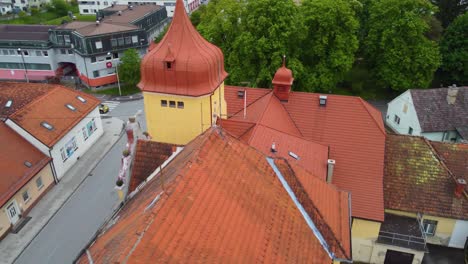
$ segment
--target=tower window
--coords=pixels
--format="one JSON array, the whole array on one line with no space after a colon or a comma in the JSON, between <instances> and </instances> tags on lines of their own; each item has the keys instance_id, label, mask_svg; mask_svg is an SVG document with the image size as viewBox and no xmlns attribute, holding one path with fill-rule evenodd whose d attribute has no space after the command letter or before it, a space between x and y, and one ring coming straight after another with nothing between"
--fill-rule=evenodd
<instances>
[{"instance_id":1,"label":"tower window","mask_svg":"<svg viewBox=\"0 0 468 264\"><path fill-rule=\"evenodd\" d=\"M177 108L183 109L184 107L184 102L178 101L177 104Z\"/></svg>"},{"instance_id":2,"label":"tower window","mask_svg":"<svg viewBox=\"0 0 468 264\"><path fill-rule=\"evenodd\" d=\"M174 108L176 107L176 102L174 101L169 101L169 107Z\"/></svg>"},{"instance_id":3,"label":"tower window","mask_svg":"<svg viewBox=\"0 0 468 264\"><path fill-rule=\"evenodd\" d=\"M161 107L167 107L167 100L161 100Z\"/></svg>"},{"instance_id":4,"label":"tower window","mask_svg":"<svg viewBox=\"0 0 468 264\"><path fill-rule=\"evenodd\" d=\"M166 62L166 69L168 69L168 70L172 69L172 63L170 62Z\"/></svg>"}]
</instances>

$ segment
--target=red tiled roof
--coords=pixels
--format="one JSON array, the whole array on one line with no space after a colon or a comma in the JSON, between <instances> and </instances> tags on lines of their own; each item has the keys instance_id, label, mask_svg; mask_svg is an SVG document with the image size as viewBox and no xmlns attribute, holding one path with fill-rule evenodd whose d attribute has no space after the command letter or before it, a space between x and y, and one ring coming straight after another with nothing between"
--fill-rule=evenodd
<instances>
[{"instance_id":1,"label":"red tiled roof","mask_svg":"<svg viewBox=\"0 0 468 264\"><path fill-rule=\"evenodd\" d=\"M336 160L336 165L334 170L333 183L340 188L351 192L353 203L353 216L372 220L383 221L384 216L383 187L383 178L385 135L384 125L379 112L359 97L332 95L328 95L327 106L319 106L319 98L320 94L297 92L290 93L288 102L281 102L267 89L268 93L260 93L260 89L246 88L248 94L256 94L255 100L248 103L247 120L258 120L266 112L271 115L273 123L275 129L284 132L290 131L294 125L304 139L330 146L329 158ZM234 115L236 110L241 111L243 106L243 99L237 97L238 87L225 86L225 97L228 107L228 116ZM289 117L292 121L292 125L285 121L279 122L284 118L273 119L281 114ZM262 103L270 99L279 102L275 105ZM240 111L233 119L239 119ZM238 108L229 108L233 104ZM267 105L273 106L267 110Z\"/></svg>"},{"instance_id":2,"label":"red tiled roof","mask_svg":"<svg viewBox=\"0 0 468 264\"><path fill-rule=\"evenodd\" d=\"M246 96L246 100L247 106L251 105L251 104L264 96L273 90L268 89L256 88L252 88L233 86L229 86L225 85L225 99L227 103L227 107L228 117L232 116L243 110L244 106L244 99L238 98L237 92L247 90Z\"/></svg>"},{"instance_id":3,"label":"red tiled roof","mask_svg":"<svg viewBox=\"0 0 468 264\"><path fill-rule=\"evenodd\" d=\"M464 198L458 199L454 196L455 185L455 180L450 174L450 172L442 161L443 160L431 146L431 143L422 137L418 137L405 135L392 135L388 134L386 142L384 187L385 193L385 207L391 209L413 212L418 212L431 215L466 220L468 219L468 200ZM464 146L460 148L456 145L452 146L435 143L436 148L448 157L453 156L466 161L468 157L468 150L462 150ZM466 166L468 162L460 165L458 163L455 167ZM465 174L464 178L468 180Z\"/></svg>"},{"instance_id":4,"label":"red tiled roof","mask_svg":"<svg viewBox=\"0 0 468 264\"><path fill-rule=\"evenodd\" d=\"M275 163L302 204L317 227L324 236L326 241L338 258L345 259L350 259L350 251L351 247L350 240L350 217L348 209L350 205L349 194L345 192L337 190L335 186L326 183L326 182L311 176L308 172L293 162L288 162L284 159L276 159Z\"/></svg>"},{"instance_id":5,"label":"red tiled roof","mask_svg":"<svg viewBox=\"0 0 468 264\"><path fill-rule=\"evenodd\" d=\"M264 263L331 263L330 258L308 225L281 183L273 169L261 153L226 134L220 129L210 129L190 143L154 178L141 191L135 195L117 215L112 225L98 237L88 250L94 263L118 263L185 262L222 263L226 262L247 263L255 262ZM332 186L320 186L316 196L340 195ZM311 218L317 219L319 226L323 227L324 219L315 209ZM342 213L337 215L324 212L329 217L340 219L346 216ZM77 263L88 263L88 256L84 253ZM332 250L338 249L337 244L330 242ZM309 178L308 172L304 170L299 173L304 173L303 177ZM331 212L335 212L337 205L327 209ZM347 254L340 251L338 256ZM311 202L306 207L310 209ZM330 234L324 234L327 239Z\"/></svg>"},{"instance_id":6,"label":"red tiled roof","mask_svg":"<svg viewBox=\"0 0 468 264\"><path fill-rule=\"evenodd\" d=\"M23 83L7 82L0 82L0 118L7 118L7 117L42 95L49 91L53 87L52 85L37 83L30 83L28 86ZM12 104L11 107L5 107L6 103L10 100L12 100Z\"/></svg>"},{"instance_id":7,"label":"red tiled roof","mask_svg":"<svg viewBox=\"0 0 468 264\"><path fill-rule=\"evenodd\" d=\"M172 155L172 149L173 145L169 144L143 140L138 140L135 150L135 154L133 163L132 168L128 192L132 192L134 190L143 182L160 166Z\"/></svg>"},{"instance_id":8,"label":"red tiled roof","mask_svg":"<svg viewBox=\"0 0 468 264\"><path fill-rule=\"evenodd\" d=\"M444 163L456 178L464 178L468 180L468 144L464 144L460 143L461 144L445 143L441 142L431 141L431 144L437 152L438 156Z\"/></svg>"},{"instance_id":9,"label":"red tiled roof","mask_svg":"<svg viewBox=\"0 0 468 264\"><path fill-rule=\"evenodd\" d=\"M99 105L100 101L94 97L85 93L69 89L58 85L56 85L46 93L10 116L10 119L47 146L51 147L65 135L79 122ZM48 130L41 125L42 122L46 122L53 126L54 130ZM72 111L65 106L70 103L77 111ZM86 103L82 103L76 96L80 96L86 100ZM24 86L29 86L29 83L23 83Z\"/></svg>"},{"instance_id":10,"label":"red tiled roof","mask_svg":"<svg viewBox=\"0 0 468 264\"><path fill-rule=\"evenodd\" d=\"M0 182L0 206L2 206L18 191L42 169L46 166L51 159L42 153L10 128L2 122L0 122L0 145L2 146L0 149L0 169L1 173ZM26 161L31 163L32 167L28 168L25 164Z\"/></svg>"}]
</instances>

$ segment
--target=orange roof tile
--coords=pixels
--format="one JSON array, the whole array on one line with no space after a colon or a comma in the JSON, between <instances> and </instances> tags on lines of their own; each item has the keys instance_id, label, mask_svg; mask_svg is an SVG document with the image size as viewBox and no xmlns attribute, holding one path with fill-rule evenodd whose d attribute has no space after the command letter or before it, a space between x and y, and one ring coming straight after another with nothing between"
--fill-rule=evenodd
<instances>
[{"instance_id":1,"label":"orange roof tile","mask_svg":"<svg viewBox=\"0 0 468 264\"><path fill-rule=\"evenodd\" d=\"M40 83L30 83L28 86L23 83L7 82L0 82L0 118L7 118L7 117L42 95L49 91L54 86ZM10 107L6 107L6 103L11 99L12 103Z\"/></svg>"},{"instance_id":2,"label":"orange roof tile","mask_svg":"<svg viewBox=\"0 0 468 264\"><path fill-rule=\"evenodd\" d=\"M4 123L0 121L0 145L2 146L0 149L0 169L1 173L0 182L0 206L2 206L18 191L43 168L44 168L51 159L42 153ZM26 167L25 162L31 163L31 167Z\"/></svg>"},{"instance_id":3,"label":"orange roof tile","mask_svg":"<svg viewBox=\"0 0 468 264\"><path fill-rule=\"evenodd\" d=\"M134 160L132 166L130 181L129 186L129 193L136 189L140 184L146 180L149 175L153 172L167 160L172 154L172 149L173 145L169 144L143 140L138 140L136 145L135 152Z\"/></svg>"},{"instance_id":4,"label":"orange roof tile","mask_svg":"<svg viewBox=\"0 0 468 264\"><path fill-rule=\"evenodd\" d=\"M94 97L85 93L69 89L59 85L56 85L46 93L10 116L10 119L47 146L51 147L65 135L79 122L99 105L100 101ZM40 124L46 122L53 126L53 130L48 130ZM76 112L67 108L66 104L72 105L76 110ZM79 100L77 96L84 98L87 101L84 103ZM29 86L28 82L22 85Z\"/></svg>"},{"instance_id":5,"label":"orange roof tile","mask_svg":"<svg viewBox=\"0 0 468 264\"><path fill-rule=\"evenodd\" d=\"M243 263L259 262L264 263L330 263L331 259L307 223L264 155L230 136L220 129L210 129L190 143L167 166L127 203L88 249L91 257L95 263L120 263L183 262L189 259L193 262L214 263L230 262ZM331 186L320 186L317 196L342 195ZM312 203L308 203L307 212L313 213L318 225L324 230L322 214L316 210L310 211ZM77 263L88 263L88 256L84 253ZM346 217L342 212L336 215L324 212L327 217ZM336 243L327 241L332 250L340 250ZM329 208L332 213L338 207L342 210L349 210L336 204L335 208ZM310 177L309 173L303 169L301 177ZM336 256L347 256L341 250ZM330 238L328 233L323 237Z\"/></svg>"},{"instance_id":6,"label":"orange roof tile","mask_svg":"<svg viewBox=\"0 0 468 264\"><path fill-rule=\"evenodd\" d=\"M247 106L251 105L254 102L261 98L267 94L272 91L270 89L252 88L245 87L231 86L225 85L225 99L227 103L227 107L228 117L232 116L243 110L244 106L244 98L238 98L237 92L247 90L246 100Z\"/></svg>"},{"instance_id":7,"label":"orange roof tile","mask_svg":"<svg viewBox=\"0 0 468 264\"><path fill-rule=\"evenodd\" d=\"M340 188L351 192L353 197L353 216L372 220L383 221L384 215L383 186L384 153L385 143L385 132L380 113L366 102L358 97L334 95L328 95L327 106L319 106L319 94L298 92L290 92L289 102L282 102L267 110L274 113L273 117L284 110L294 125L305 139L327 145L330 147L329 158L337 161L334 171L333 182ZM263 115L262 111L266 111L267 107L257 107L271 95L271 100L279 100L268 93L258 91L265 89L246 88L248 94L256 94L255 100L247 104L251 108L249 113L256 120ZM228 116L235 115L234 120L239 119L239 106L243 106L243 99L237 97L238 87L225 86L225 91L228 108ZM290 131L292 125L287 122L275 122L275 129L283 132ZM229 108L230 104L238 108Z\"/></svg>"}]
</instances>

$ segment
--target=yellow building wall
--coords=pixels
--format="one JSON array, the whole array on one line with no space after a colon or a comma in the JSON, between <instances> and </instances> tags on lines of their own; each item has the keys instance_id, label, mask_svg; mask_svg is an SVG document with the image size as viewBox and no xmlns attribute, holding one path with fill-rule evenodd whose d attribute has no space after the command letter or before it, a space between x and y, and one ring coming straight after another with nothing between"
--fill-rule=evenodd
<instances>
[{"instance_id":1,"label":"yellow building wall","mask_svg":"<svg viewBox=\"0 0 468 264\"><path fill-rule=\"evenodd\" d=\"M424 252L410 249L383 244L376 243L374 246L372 255L371 260L369 263L374 264L380 264L384 263L387 251L387 250L391 250L396 251L409 253L414 255L413 261L412 264L419 264L421 263L424 256Z\"/></svg>"},{"instance_id":2,"label":"yellow building wall","mask_svg":"<svg viewBox=\"0 0 468 264\"><path fill-rule=\"evenodd\" d=\"M10 221L8 217L6 209L10 205L13 200L15 200L21 212L28 210L36 201L43 192L48 189L49 186L54 183L54 180L50 163L46 166L22 188L6 203L1 207L0 212L0 237L4 235L6 231L7 232L11 225ZM39 190L36 185L36 180L40 177L42 178L43 185ZM30 199L26 202L24 201L22 195L27 189Z\"/></svg>"},{"instance_id":3,"label":"yellow building wall","mask_svg":"<svg viewBox=\"0 0 468 264\"><path fill-rule=\"evenodd\" d=\"M437 225L436 230L434 236L427 236L426 241L431 244L435 244L444 246L448 246L454 228L456 223L456 219L447 218L428 215L423 215L423 221L425 219L430 220L437 221ZM416 213L400 211L396 210L388 210L387 208L386 212L399 215L406 216L414 218L418 218Z\"/></svg>"},{"instance_id":4,"label":"yellow building wall","mask_svg":"<svg viewBox=\"0 0 468 264\"><path fill-rule=\"evenodd\" d=\"M380 229L381 223L373 221L356 218L353 218L352 228L351 232L352 238L352 246L353 260L362 262L366 263L370 263L371 260L375 242L378 236Z\"/></svg>"},{"instance_id":5,"label":"yellow building wall","mask_svg":"<svg viewBox=\"0 0 468 264\"><path fill-rule=\"evenodd\" d=\"M144 92L144 104L146 116L148 132L152 137L154 141L162 142L181 145L185 145L199 135L212 126L216 119L212 114L226 116L227 111L226 103L224 99L224 83L210 95L198 97L181 96L166 94ZM184 109L177 108L177 102L184 102ZM176 102L176 108L169 107L170 100ZM161 105L161 100L165 100L169 103L166 107Z\"/></svg>"}]
</instances>

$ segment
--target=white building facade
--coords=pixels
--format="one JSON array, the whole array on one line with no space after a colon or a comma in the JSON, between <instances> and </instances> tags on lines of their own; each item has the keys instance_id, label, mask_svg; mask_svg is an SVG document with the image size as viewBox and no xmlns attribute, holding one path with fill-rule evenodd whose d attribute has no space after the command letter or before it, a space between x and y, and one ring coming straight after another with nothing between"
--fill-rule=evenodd
<instances>
[{"instance_id":1,"label":"white building facade","mask_svg":"<svg viewBox=\"0 0 468 264\"><path fill-rule=\"evenodd\" d=\"M388 104L387 112L385 120L386 125L399 134L403 134L421 136L433 141L448 142L461 142L468 139L462 135L468 131L468 104L466 98L468 91L468 87L460 87L458 88L445 88L421 90L408 90L403 93L390 102Z\"/></svg>"},{"instance_id":2,"label":"white building facade","mask_svg":"<svg viewBox=\"0 0 468 264\"><path fill-rule=\"evenodd\" d=\"M71 129L56 143L51 148L41 142L9 118L6 122L7 125L24 138L43 153L52 158L52 165L56 181L59 181L64 175L77 161L104 133L99 111L99 107L97 107L93 110L76 125Z\"/></svg>"},{"instance_id":3,"label":"white building facade","mask_svg":"<svg viewBox=\"0 0 468 264\"><path fill-rule=\"evenodd\" d=\"M97 14L99 10L109 7L113 5L138 5L143 3L148 4L153 4L162 6L166 7L168 17L172 17L174 13L176 2L176 0L166 0L162 1L158 0L139 0L127 1L119 0L115 1L109 0L88 0L84 1L78 1L80 14L86 15L87 14ZM184 0L184 4L187 12L190 13L198 8L202 4L202 0Z\"/></svg>"}]
</instances>

